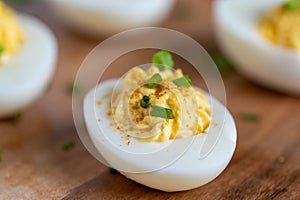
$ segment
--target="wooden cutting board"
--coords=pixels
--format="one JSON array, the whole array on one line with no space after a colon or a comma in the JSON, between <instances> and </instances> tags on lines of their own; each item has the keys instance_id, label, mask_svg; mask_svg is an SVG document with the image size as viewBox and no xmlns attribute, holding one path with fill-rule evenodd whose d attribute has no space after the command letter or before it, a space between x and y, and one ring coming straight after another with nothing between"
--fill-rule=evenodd
<instances>
[{"instance_id":1,"label":"wooden cutting board","mask_svg":"<svg viewBox=\"0 0 300 200\"><path fill-rule=\"evenodd\" d=\"M55 77L51 88L44 96L24 111L19 119L0 121L0 149L2 153L2 160L0 164L0 199L39 199L151 199L282 199L300 199L300 99L273 92L251 83L234 71L223 74L227 93L228 107L234 116L238 130L238 142L235 154L227 169L216 179L207 185L190 191L174 193L167 193L151 189L131 181L117 173L111 174L107 167L102 165L89 154L79 140L73 121L71 106L71 96L67 89L69 84L73 82L77 70L85 57L104 37L100 40L89 39L67 28L43 1L32 0L20 6L19 9L37 16L47 23L55 31L60 49ZM212 32L211 17L211 0L178 0L171 14L160 26L178 30L194 38L210 52L216 51L216 47ZM104 78L116 77L123 72L115 72L115 68L126 70L133 66L149 61L153 52L152 50L134 52L124 56L114 63L112 68L106 72ZM184 68L189 73L193 73L183 60L175 58L177 65ZM254 120L242 118L243 113L255 113L258 119ZM75 145L69 150L65 151L62 146L70 141L74 141Z\"/></svg>"}]
</instances>

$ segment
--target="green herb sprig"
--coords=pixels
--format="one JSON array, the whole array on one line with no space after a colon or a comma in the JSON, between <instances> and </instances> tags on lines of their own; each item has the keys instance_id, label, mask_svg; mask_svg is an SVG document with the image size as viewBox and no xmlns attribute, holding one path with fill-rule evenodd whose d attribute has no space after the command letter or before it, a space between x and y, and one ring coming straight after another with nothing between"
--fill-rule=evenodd
<instances>
[{"instance_id":1,"label":"green herb sprig","mask_svg":"<svg viewBox=\"0 0 300 200\"><path fill-rule=\"evenodd\" d=\"M174 65L173 58L172 60L172 55L167 51L159 51L159 52L154 54L152 58L152 63L161 71L168 70L166 69L171 69Z\"/></svg>"}]
</instances>

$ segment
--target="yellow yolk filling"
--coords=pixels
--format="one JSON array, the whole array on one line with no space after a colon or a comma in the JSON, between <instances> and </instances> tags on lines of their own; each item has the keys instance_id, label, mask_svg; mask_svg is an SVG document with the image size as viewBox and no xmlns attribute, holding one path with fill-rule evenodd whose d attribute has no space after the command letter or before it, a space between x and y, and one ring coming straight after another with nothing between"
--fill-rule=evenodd
<instances>
[{"instance_id":1,"label":"yellow yolk filling","mask_svg":"<svg viewBox=\"0 0 300 200\"><path fill-rule=\"evenodd\" d=\"M175 71L168 70L161 72L155 67L151 67L148 71L138 68L134 68L124 77L123 87L114 103L113 113L114 119L120 129L125 132L135 133L136 137L142 141L151 142L164 142L173 139L182 138L199 134L205 132L211 122L210 107L206 98L203 94L191 87L180 87L174 84L172 80L182 77L183 75L181 68ZM175 118L173 119L165 119L151 116L150 113L151 107L145 108L141 107L140 103L144 95L149 96L151 105L156 105L171 109L173 111ZM152 89L147 87L145 84L150 77L156 73L160 73L163 81L160 85ZM144 137L138 137L142 135Z\"/></svg>"},{"instance_id":2,"label":"yellow yolk filling","mask_svg":"<svg viewBox=\"0 0 300 200\"><path fill-rule=\"evenodd\" d=\"M8 7L0 0L0 64L2 64L7 57L16 53L20 48L22 44L23 39L22 30L19 22L13 10Z\"/></svg>"},{"instance_id":3,"label":"yellow yolk filling","mask_svg":"<svg viewBox=\"0 0 300 200\"><path fill-rule=\"evenodd\" d=\"M292 49L297 50L300 54L300 6L294 10L289 10L281 6L272 11L261 20L259 27L259 29L262 36L273 44Z\"/></svg>"}]
</instances>

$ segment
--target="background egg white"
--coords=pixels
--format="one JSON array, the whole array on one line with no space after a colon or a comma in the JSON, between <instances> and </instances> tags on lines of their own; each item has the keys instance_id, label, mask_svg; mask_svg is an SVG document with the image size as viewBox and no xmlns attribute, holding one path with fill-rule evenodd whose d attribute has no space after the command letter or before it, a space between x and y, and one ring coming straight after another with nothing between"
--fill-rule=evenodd
<instances>
[{"instance_id":1,"label":"background egg white","mask_svg":"<svg viewBox=\"0 0 300 200\"><path fill-rule=\"evenodd\" d=\"M285 0L266 0L262 1L258 0L249 1L245 0L218 0L214 2L214 9L215 33L219 44L224 54L228 56L235 65L236 69L252 80L258 83L279 91L296 95L300 95L300 55L296 51L273 45L261 36L258 29L259 22L263 16L276 7L282 4Z\"/></svg>"},{"instance_id":2,"label":"background egg white","mask_svg":"<svg viewBox=\"0 0 300 200\"><path fill-rule=\"evenodd\" d=\"M20 20L24 35L24 43L18 52L14 55L10 57L4 65L0 67L0 117L4 117L18 112L38 97L48 86L53 75L56 62L57 50L57 44L54 36L47 26L37 19L28 15L23 14L18 16Z\"/></svg>"},{"instance_id":3,"label":"background egg white","mask_svg":"<svg viewBox=\"0 0 300 200\"><path fill-rule=\"evenodd\" d=\"M175 1L173 0L153 0L149 1L129 0L126 1L120 0L109 1L105 0L87 0L83 1L79 0L48 0L50 4L54 7L54 9L61 19L68 25L84 33L98 38L102 35L108 35L117 33L131 28L148 26L152 26L164 19L171 9Z\"/></svg>"}]
</instances>

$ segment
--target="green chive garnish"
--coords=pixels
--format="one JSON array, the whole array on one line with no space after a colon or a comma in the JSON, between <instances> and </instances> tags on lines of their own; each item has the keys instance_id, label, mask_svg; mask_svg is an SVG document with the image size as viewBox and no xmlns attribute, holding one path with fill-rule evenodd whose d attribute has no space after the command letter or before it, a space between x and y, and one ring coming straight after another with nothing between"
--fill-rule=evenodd
<instances>
[{"instance_id":1,"label":"green chive garnish","mask_svg":"<svg viewBox=\"0 0 300 200\"><path fill-rule=\"evenodd\" d=\"M213 60L215 64L220 72L221 73L223 73L228 72L233 70L233 66L232 65L225 57L218 53L213 53L212 52L211 57Z\"/></svg>"},{"instance_id":2,"label":"green chive garnish","mask_svg":"<svg viewBox=\"0 0 300 200\"><path fill-rule=\"evenodd\" d=\"M300 0L290 0L284 4L284 8L287 10L291 11L297 9L300 5Z\"/></svg>"},{"instance_id":3,"label":"green chive garnish","mask_svg":"<svg viewBox=\"0 0 300 200\"><path fill-rule=\"evenodd\" d=\"M151 89L152 89L158 86L159 82L160 84L162 80L162 76L161 78L160 74L157 73L153 75L147 82L147 87Z\"/></svg>"},{"instance_id":4,"label":"green chive garnish","mask_svg":"<svg viewBox=\"0 0 300 200\"><path fill-rule=\"evenodd\" d=\"M172 68L174 64L172 57L172 55L167 51L159 51L158 53L154 54L152 58L152 62L160 71L164 71L164 70Z\"/></svg>"},{"instance_id":5,"label":"green chive garnish","mask_svg":"<svg viewBox=\"0 0 300 200\"><path fill-rule=\"evenodd\" d=\"M75 93L73 94L78 94L82 91L80 86L78 84L74 83L69 83L67 89L67 90L70 94Z\"/></svg>"},{"instance_id":6,"label":"green chive garnish","mask_svg":"<svg viewBox=\"0 0 300 200\"><path fill-rule=\"evenodd\" d=\"M140 106L144 108L147 108L150 102L150 98L147 96L143 96L143 97L140 102Z\"/></svg>"},{"instance_id":7,"label":"green chive garnish","mask_svg":"<svg viewBox=\"0 0 300 200\"><path fill-rule=\"evenodd\" d=\"M117 170L113 168L109 167L109 171L112 175L113 174L117 173Z\"/></svg>"},{"instance_id":8,"label":"green chive garnish","mask_svg":"<svg viewBox=\"0 0 300 200\"><path fill-rule=\"evenodd\" d=\"M4 48L0 43L0 57L4 52Z\"/></svg>"},{"instance_id":9,"label":"green chive garnish","mask_svg":"<svg viewBox=\"0 0 300 200\"><path fill-rule=\"evenodd\" d=\"M62 148L64 151L68 151L74 148L75 146L75 141L70 141L66 142L65 144L63 144Z\"/></svg>"},{"instance_id":10,"label":"green chive garnish","mask_svg":"<svg viewBox=\"0 0 300 200\"><path fill-rule=\"evenodd\" d=\"M190 87L192 84L191 80L188 75L183 75L182 77L177 79L173 80L173 83L180 87L181 86L183 86Z\"/></svg>"},{"instance_id":11,"label":"green chive garnish","mask_svg":"<svg viewBox=\"0 0 300 200\"><path fill-rule=\"evenodd\" d=\"M174 119L174 115L172 110L168 108L161 107L156 105L153 105L151 108L151 110L150 115L156 117L158 117L166 119Z\"/></svg>"},{"instance_id":12,"label":"green chive garnish","mask_svg":"<svg viewBox=\"0 0 300 200\"><path fill-rule=\"evenodd\" d=\"M240 116L241 119L245 121L251 121L255 122L253 121L258 121L260 117L259 116L258 114L254 113L241 113Z\"/></svg>"}]
</instances>

